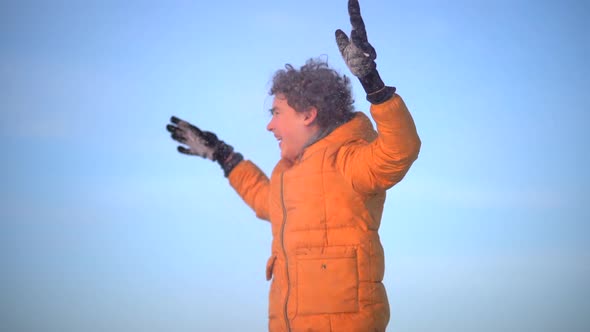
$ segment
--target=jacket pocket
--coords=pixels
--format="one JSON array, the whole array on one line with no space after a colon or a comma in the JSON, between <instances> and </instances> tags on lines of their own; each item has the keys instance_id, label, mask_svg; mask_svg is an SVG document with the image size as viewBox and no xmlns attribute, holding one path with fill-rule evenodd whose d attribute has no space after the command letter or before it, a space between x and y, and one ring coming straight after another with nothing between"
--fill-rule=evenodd
<instances>
[{"instance_id":1,"label":"jacket pocket","mask_svg":"<svg viewBox=\"0 0 590 332\"><path fill-rule=\"evenodd\" d=\"M268 259L266 266L266 280L269 281L272 279L274 267L274 264L276 260L276 256L274 255Z\"/></svg>"},{"instance_id":2,"label":"jacket pocket","mask_svg":"<svg viewBox=\"0 0 590 332\"><path fill-rule=\"evenodd\" d=\"M297 270L297 313L303 315L354 312L358 311L358 273L356 248L342 247L308 248L299 249L296 254Z\"/></svg>"}]
</instances>

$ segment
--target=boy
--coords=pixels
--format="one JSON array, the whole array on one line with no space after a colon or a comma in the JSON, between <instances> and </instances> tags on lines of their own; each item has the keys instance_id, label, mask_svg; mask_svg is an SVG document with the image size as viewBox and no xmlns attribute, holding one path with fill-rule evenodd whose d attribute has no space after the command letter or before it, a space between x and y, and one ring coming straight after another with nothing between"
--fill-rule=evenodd
<instances>
[{"instance_id":1,"label":"boy","mask_svg":"<svg viewBox=\"0 0 590 332\"><path fill-rule=\"evenodd\" d=\"M386 191L402 179L418 155L421 144L410 114L395 89L384 84L375 67L376 52L369 43L357 0L349 0L348 7L353 29L349 38L341 29L336 31L337 45L349 69L360 81L371 104L371 114L377 125L377 132L364 112L354 112L349 80L321 62L310 60L298 70L289 65L275 73L269 94L274 96L271 120L267 127L279 142L281 157L269 179L259 168L214 135L175 117L167 127L174 139L188 147L178 146L180 153L202 156L219 163L232 186L261 219L269 220L272 225L272 254L267 263L266 276L271 281L269 304L269 331L384 331L390 318L386 292L382 282L384 271L384 254L378 234Z\"/></svg>"}]
</instances>

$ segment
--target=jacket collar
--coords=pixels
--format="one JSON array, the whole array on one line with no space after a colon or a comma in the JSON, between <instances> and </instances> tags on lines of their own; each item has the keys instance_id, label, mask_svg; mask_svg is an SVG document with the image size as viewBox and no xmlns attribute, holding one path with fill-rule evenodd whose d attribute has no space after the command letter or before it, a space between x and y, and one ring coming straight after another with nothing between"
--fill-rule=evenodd
<instances>
[{"instance_id":1,"label":"jacket collar","mask_svg":"<svg viewBox=\"0 0 590 332\"><path fill-rule=\"evenodd\" d=\"M362 112L356 112L354 117L349 121L337 127L330 132L321 132L313 139L311 141L293 164L287 160L281 160L285 165L287 168L306 159L317 151L322 149L329 145L336 144L343 144L350 141L361 140L369 142L374 140L377 136L369 117Z\"/></svg>"}]
</instances>

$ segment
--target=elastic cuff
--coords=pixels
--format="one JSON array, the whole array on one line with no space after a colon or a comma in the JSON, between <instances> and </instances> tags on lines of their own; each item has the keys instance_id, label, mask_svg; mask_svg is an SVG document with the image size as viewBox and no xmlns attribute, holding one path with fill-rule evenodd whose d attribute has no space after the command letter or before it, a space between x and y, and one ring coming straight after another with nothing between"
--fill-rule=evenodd
<instances>
[{"instance_id":1,"label":"elastic cuff","mask_svg":"<svg viewBox=\"0 0 590 332\"><path fill-rule=\"evenodd\" d=\"M373 93L367 95L366 99L372 104L376 105L381 104L389 100L394 95L396 91L396 87L385 86L380 90Z\"/></svg>"},{"instance_id":2,"label":"elastic cuff","mask_svg":"<svg viewBox=\"0 0 590 332\"><path fill-rule=\"evenodd\" d=\"M224 177L228 177L231 172L244 158L243 158L242 154L238 153L231 153L227 159L223 162L219 161L220 164L224 172Z\"/></svg>"},{"instance_id":3,"label":"elastic cuff","mask_svg":"<svg viewBox=\"0 0 590 332\"><path fill-rule=\"evenodd\" d=\"M243 160L243 156L239 153L234 152L233 147L229 145L222 141L219 141L215 152L214 153L214 159L221 167L224 171L225 178L227 177L233 169L239 162Z\"/></svg>"},{"instance_id":4,"label":"elastic cuff","mask_svg":"<svg viewBox=\"0 0 590 332\"><path fill-rule=\"evenodd\" d=\"M370 103L375 104L380 104L390 99L394 94L396 90L396 87L385 86L385 85L376 69L367 75L359 79L362 86L367 94L366 98Z\"/></svg>"}]
</instances>

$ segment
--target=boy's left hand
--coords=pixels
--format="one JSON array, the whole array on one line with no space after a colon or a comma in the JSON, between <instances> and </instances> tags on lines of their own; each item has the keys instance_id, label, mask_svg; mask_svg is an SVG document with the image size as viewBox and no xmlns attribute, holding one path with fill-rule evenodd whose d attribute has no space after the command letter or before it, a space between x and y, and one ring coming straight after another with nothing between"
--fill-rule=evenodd
<instances>
[{"instance_id":1,"label":"boy's left hand","mask_svg":"<svg viewBox=\"0 0 590 332\"><path fill-rule=\"evenodd\" d=\"M357 77L362 78L374 71L376 67L375 60L377 56L374 48L368 41L364 22L360 12L360 6L358 0L349 0L348 4L348 8L352 29L350 35L350 39L342 30L338 29L335 32L336 40L339 50L351 72Z\"/></svg>"}]
</instances>

